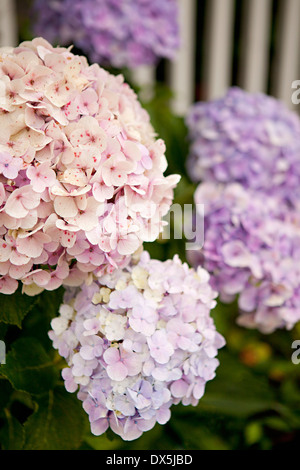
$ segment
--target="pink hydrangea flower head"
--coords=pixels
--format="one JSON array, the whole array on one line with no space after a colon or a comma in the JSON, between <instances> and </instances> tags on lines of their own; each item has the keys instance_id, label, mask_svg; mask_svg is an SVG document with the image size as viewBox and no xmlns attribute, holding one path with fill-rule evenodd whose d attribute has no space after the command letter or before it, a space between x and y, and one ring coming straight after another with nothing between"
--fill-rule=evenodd
<instances>
[{"instance_id":1,"label":"pink hydrangea flower head","mask_svg":"<svg viewBox=\"0 0 300 470\"><path fill-rule=\"evenodd\" d=\"M90 421L92 434L99 435L110 428L125 440L134 440L158 423L165 424L171 417L170 409L173 404L196 405L204 393L206 382L213 379L219 362L217 358L218 350L226 342L216 330L210 311L216 304L215 298L217 294L209 284L209 274L202 268L195 270L182 263L177 256L165 262L151 259L145 250L125 267L100 277L89 286L68 288L58 317L52 320L49 335L54 347L67 360L67 366L62 373L68 392L77 392ZM188 304L189 313L185 312Z\"/></svg>"},{"instance_id":2,"label":"pink hydrangea flower head","mask_svg":"<svg viewBox=\"0 0 300 470\"><path fill-rule=\"evenodd\" d=\"M0 49L0 227L0 293L11 293L17 288L19 280L23 285L23 292L33 295L44 289L52 290L62 285L78 285L90 279L92 274L99 276L126 265L135 251L140 249L143 243L158 237L163 228L163 217L172 203L174 188L179 180L177 175L163 176L167 166L164 142L156 137L147 112L142 108L135 93L124 81L123 76L113 76L96 64L90 65L84 57L72 54L71 48L53 47L43 38L35 38L16 47Z\"/></svg>"}]
</instances>

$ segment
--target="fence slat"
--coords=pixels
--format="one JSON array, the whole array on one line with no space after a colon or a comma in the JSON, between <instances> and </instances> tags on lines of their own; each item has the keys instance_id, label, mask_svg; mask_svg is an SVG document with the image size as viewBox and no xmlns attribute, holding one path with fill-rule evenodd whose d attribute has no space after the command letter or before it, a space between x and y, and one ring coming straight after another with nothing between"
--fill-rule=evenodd
<instances>
[{"instance_id":1,"label":"fence slat","mask_svg":"<svg viewBox=\"0 0 300 470\"><path fill-rule=\"evenodd\" d=\"M277 79L274 88L274 95L286 103L289 108L293 109L294 107L291 100L292 91L291 87L294 80L300 79L299 70L300 30L300 0L284 0L281 13L281 22L279 30L278 45L277 45L279 52L277 58L277 64L276 71Z\"/></svg>"},{"instance_id":2,"label":"fence slat","mask_svg":"<svg viewBox=\"0 0 300 470\"><path fill-rule=\"evenodd\" d=\"M207 99L215 99L223 95L231 84L232 58L232 48L234 29L234 0L209 0L209 8L206 26L206 42L207 42L205 63L206 73L206 92L205 94Z\"/></svg>"},{"instance_id":3,"label":"fence slat","mask_svg":"<svg viewBox=\"0 0 300 470\"><path fill-rule=\"evenodd\" d=\"M195 43L196 25L196 0L178 0L179 12L179 17L180 39L181 43L175 59L170 63L169 72L169 78L170 86L174 94L174 98L171 105L174 112L178 115L184 115L191 104L193 103L195 94L195 51L196 47Z\"/></svg>"},{"instance_id":4,"label":"fence slat","mask_svg":"<svg viewBox=\"0 0 300 470\"><path fill-rule=\"evenodd\" d=\"M10 46L14 47L17 46L18 40L18 29L17 22L15 0L1 0L0 3L0 46Z\"/></svg>"},{"instance_id":5,"label":"fence slat","mask_svg":"<svg viewBox=\"0 0 300 470\"><path fill-rule=\"evenodd\" d=\"M245 16L244 20L245 28L245 32L242 57L242 63L241 86L246 90L252 93L267 91L269 66L270 36L272 5L271 0L248 0L245 11Z\"/></svg>"},{"instance_id":6,"label":"fence slat","mask_svg":"<svg viewBox=\"0 0 300 470\"><path fill-rule=\"evenodd\" d=\"M139 96L143 101L147 101L151 99L153 95L156 77L156 68L153 66L143 65L131 70L131 74L133 82L136 85L140 88Z\"/></svg>"}]
</instances>

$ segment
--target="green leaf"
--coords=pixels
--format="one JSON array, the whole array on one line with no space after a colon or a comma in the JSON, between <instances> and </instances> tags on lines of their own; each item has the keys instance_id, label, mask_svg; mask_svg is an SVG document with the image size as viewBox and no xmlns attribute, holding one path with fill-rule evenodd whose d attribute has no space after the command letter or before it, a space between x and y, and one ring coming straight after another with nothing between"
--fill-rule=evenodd
<instances>
[{"instance_id":1,"label":"green leaf","mask_svg":"<svg viewBox=\"0 0 300 470\"><path fill-rule=\"evenodd\" d=\"M0 294L0 322L6 323L18 326L21 329L22 322L25 317L31 310L38 301L40 297L31 297L21 293L21 287L15 293L10 295Z\"/></svg>"},{"instance_id":2,"label":"green leaf","mask_svg":"<svg viewBox=\"0 0 300 470\"><path fill-rule=\"evenodd\" d=\"M0 322L0 340L4 340L5 336L7 332L8 326L7 324L3 323Z\"/></svg>"},{"instance_id":3,"label":"green leaf","mask_svg":"<svg viewBox=\"0 0 300 470\"><path fill-rule=\"evenodd\" d=\"M287 432L285 433L291 432L292 428L292 427L289 422L286 422L283 418L275 416L271 416L273 417L268 417L263 420L262 423L263 424L271 429L278 430L276 431Z\"/></svg>"},{"instance_id":4,"label":"green leaf","mask_svg":"<svg viewBox=\"0 0 300 470\"><path fill-rule=\"evenodd\" d=\"M86 417L80 402L75 395L69 394L62 386L57 388L42 396L37 399L37 409L35 413L29 417L24 426L26 435L24 450L69 450L76 449L80 446L85 428L85 421Z\"/></svg>"},{"instance_id":5,"label":"green leaf","mask_svg":"<svg viewBox=\"0 0 300 470\"><path fill-rule=\"evenodd\" d=\"M144 107L149 113L151 122L157 134L157 137L163 139L166 145L166 156L168 163L167 173L178 173L182 175L186 174L185 162L189 149L189 145L187 137L188 132L183 117L175 115L171 110L170 103L173 97L172 91L167 87L161 84L157 84L154 97L150 102L144 103Z\"/></svg>"},{"instance_id":6,"label":"green leaf","mask_svg":"<svg viewBox=\"0 0 300 470\"><path fill-rule=\"evenodd\" d=\"M62 302L64 292L64 288L61 287L53 291L43 291L39 296L39 303L38 308L40 312L40 316L43 316L50 320L58 315L58 311L59 307Z\"/></svg>"},{"instance_id":7,"label":"green leaf","mask_svg":"<svg viewBox=\"0 0 300 470\"><path fill-rule=\"evenodd\" d=\"M216 377L212 381L207 383L205 394L199 402L197 409L200 413L203 410L238 417L248 417L257 413L268 410L273 410L276 402L274 392L269 385L267 378L264 374L258 374L249 369L241 363L238 357L230 354L225 350L220 351L218 357L220 364L216 371Z\"/></svg>"},{"instance_id":8,"label":"green leaf","mask_svg":"<svg viewBox=\"0 0 300 470\"><path fill-rule=\"evenodd\" d=\"M37 338L47 351L52 351L53 349L52 343L48 337L48 333L51 328L50 323L52 319L58 315L59 306L61 305L64 292L64 288L60 288L54 291L44 291L39 296L39 300L30 313L24 320L22 326L22 336L28 336Z\"/></svg>"},{"instance_id":9,"label":"green leaf","mask_svg":"<svg viewBox=\"0 0 300 470\"><path fill-rule=\"evenodd\" d=\"M41 394L54 387L57 379L57 374L52 357L46 353L43 347L36 338L21 338L13 343L11 351L7 355L6 360L6 364L1 367L1 372L11 383L16 390L24 391L33 394Z\"/></svg>"},{"instance_id":10,"label":"green leaf","mask_svg":"<svg viewBox=\"0 0 300 470\"><path fill-rule=\"evenodd\" d=\"M11 385L8 381L3 378L1 378L0 381L0 414L2 411L6 406L10 399L13 389ZM1 372L3 367L4 366L0 367L0 374Z\"/></svg>"},{"instance_id":11,"label":"green leaf","mask_svg":"<svg viewBox=\"0 0 300 470\"><path fill-rule=\"evenodd\" d=\"M199 420L193 420L192 416L191 419L184 421L184 423L182 419L177 419L174 416L169 425L179 434L182 439L184 445L184 449L198 450L208 450L212 449L217 450L228 450L229 448L225 441L219 436L214 432L208 429L207 425Z\"/></svg>"},{"instance_id":12,"label":"green leaf","mask_svg":"<svg viewBox=\"0 0 300 470\"><path fill-rule=\"evenodd\" d=\"M91 434L91 432L90 431L86 437L85 435L85 443L95 450L117 450L121 448L123 443L120 437L115 434L113 439L111 439L108 432L106 430L106 433L100 436L95 436Z\"/></svg>"},{"instance_id":13,"label":"green leaf","mask_svg":"<svg viewBox=\"0 0 300 470\"><path fill-rule=\"evenodd\" d=\"M1 448L4 450L20 450L23 448L25 437L24 429L22 425L15 417L10 414L9 410L5 409L5 413L7 421L6 425L2 428L1 433Z\"/></svg>"},{"instance_id":14,"label":"green leaf","mask_svg":"<svg viewBox=\"0 0 300 470\"><path fill-rule=\"evenodd\" d=\"M248 445L252 445L258 442L262 439L263 433L262 425L260 423L256 422L251 422L246 426L245 431L245 438L246 442Z\"/></svg>"}]
</instances>

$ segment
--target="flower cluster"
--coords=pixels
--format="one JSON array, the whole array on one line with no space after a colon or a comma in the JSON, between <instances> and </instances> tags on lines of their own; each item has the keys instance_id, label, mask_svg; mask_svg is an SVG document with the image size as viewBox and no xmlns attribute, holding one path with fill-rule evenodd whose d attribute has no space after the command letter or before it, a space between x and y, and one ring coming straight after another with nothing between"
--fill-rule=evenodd
<instances>
[{"instance_id":1,"label":"flower cluster","mask_svg":"<svg viewBox=\"0 0 300 470\"><path fill-rule=\"evenodd\" d=\"M2 48L0 52L0 293L12 294L21 279L25 293L33 295L43 289L52 290L62 285L80 285L90 274L101 275L106 269L112 270L124 265L143 242L156 239L162 229L162 217L168 212L173 196L173 189L180 178L175 175L163 176L167 166L164 141L156 138L147 113L141 106L135 93L123 80L123 76L113 76L96 64L89 66L85 58L71 53L69 49L52 47L45 39L38 38L21 44L16 48Z\"/></svg>"},{"instance_id":2,"label":"flower cluster","mask_svg":"<svg viewBox=\"0 0 300 470\"><path fill-rule=\"evenodd\" d=\"M195 182L206 181L212 181L224 183L239 182L245 187L263 190L269 193L275 193L294 204L300 197L300 121L299 116L286 108L278 99L262 94L252 94L235 87L229 89L225 96L214 101L196 103L191 108L186 118L191 144L191 149L187 164L190 176Z\"/></svg>"},{"instance_id":3,"label":"flower cluster","mask_svg":"<svg viewBox=\"0 0 300 470\"><path fill-rule=\"evenodd\" d=\"M182 263L177 256L165 262L151 259L145 250L139 257L135 257L127 267L102 276L90 285L83 285L80 289L75 287L67 289L63 303L60 308L60 316L52 320L49 335L60 355L67 359L68 366L62 372L66 388L70 393L78 390L78 397L83 403L83 408L88 413L93 435L100 435L110 428L125 440L137 439L143 432L152 428L156 422L163 424L169 420L171 405L181 402L185 405L196 405L204 392L206 382L214 378L218 363L217 352L225 343L223 338L216 330L210 311L215 305L216 293L209 284L209 274L202 267L195 270Z\"/></svg>"},{"instance_id":4,"label":"flower cluster","mask_svg":"<svg viewBox=\"0 0 300 470\"><path fill-rule=\"evenodd\" d=\"M221 300L230 303L238 296L238 304L240 311L238 321L240 325L252 328L257 327L262 333L269 333L278 328L291 329L300 319L300 220L299 213L290 209L274 196L262 196L260 192L244 188L238 183L225 184L206 182L199 185L195 195L195 203L205 204L205 240L203 250L188 253L189 259L195 267L200 261L211 274L211 286L219 291Z\"/></svg>"},{"instance_id":5,"label":"flower cluster","mask_svg":"<svg viewBox=\"0 0 300 470\"><path fill-rule=\"evenodd\" d=\"M173 59L179 44L178 9L176 0L75 0L53 0L45 2L44 0L36 0L34 7L36 15L34 26L35 34L42 35L51 42L57 41L64 46L73 43L85 53L93 61L105 65L111 65L118 68L123 67L134 67L144 64L153 64L161 57Z\"/></svg>"}]
</instances>

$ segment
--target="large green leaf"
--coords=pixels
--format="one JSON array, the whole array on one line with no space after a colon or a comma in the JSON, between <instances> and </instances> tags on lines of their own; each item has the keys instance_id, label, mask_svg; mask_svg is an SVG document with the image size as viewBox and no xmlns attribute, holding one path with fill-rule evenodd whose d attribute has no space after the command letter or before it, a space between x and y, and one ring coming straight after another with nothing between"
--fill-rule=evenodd
<instances>
[{"instance_id":1,"label":"large green leaf","mask_svg":"<svg viewBox=\"0 0 300 470\"><path fill-rule=\"evenodd\" d=\"M54 386L57 379L57 371L54 366L54 362L51 356L45 352L44 348L36 338L30 338L28 337L19 339L13 343L11 351L7 355L6 360L6 364L1 367L1 374L9 380L15 389L27 392L33 394L41 394L50 389Z\"/></svg>"},{"instance_id":2,"label":"large green leaf","mask_svg":"<svg viewBox=\"0 0 300 470\"><path fill-rule=\"evenodd\" d=\"M229 449L228 445L225 440L225 435L223 439L213 430L209 430L207 425L200 422L195 422L195 420L191 419L183 421L184 420L173 417L173 418L170 424L175 431L181 436L183 443L183 449L199 450L198 449L204 450L208 450L212 449L217 450L227 450Z\"/></svg>"},{"instance_id":3,"label":"large green leaf","mask_svg":"<svg viewBox=\"0 0 300 470\"><path fill-rule=\"evenodd\" d=\"M240 362L239 357L228 353L227 349L219 351L219 357L220 364L216 371L216 376L213 381L207 383L206 391L197 408L198 412L204 411L209 411L218 414L222 414L240 417L248 417L266 410L273 411L276 401L276 397L271 387L270 387L266 376L253 371Z\"/></svg>"},{"instance_id":4,"label":"large green leaf","mask_svg":"<svg viewBox=\"0 0 300 470\"><path fill-rule=\"evenodd\" d=\"M30 311L37 303L39 299L39 296L33 297L25 295L27 294L22 294L20 288L14 293L10 295L0 294L0 322L9 324L16 325L20 328L23 320Z\"/></svg>"},{"instance_id":5,"label":"large green leaf","mask_svg":"<svg viewBox=\"0 0 300 470\"><path fill-rule=\"evenodd\" d=\"M34 414L30 416L24 426L26 435L24 450L68 450L77 449L80 445L82 440L82 436L85 430L87 418L82 408L81 403L75 396L69 393L62 387L58 387L37 399L37 409Z\"/></svg>"},{"instance_id":6,"label":"large green leaf","mask_svg":"<svg viewBox=\"0 0 300 470\"><path fill-rule=\"evenodd\" d=\"M1 433L1 448L4 450L20 450L23 448L25 437L24 429L22 425L15 417L10 414L9 410L5 410L6 420L6 425L2 428Z\"/></svg>"},{"instance_id":7,"label":"large green leaf","mask_svg":"<svg viewBox=\"0 0 300 470\"><path fill-rule=\"evenodd\" d=\"M27 315L22 324L22 337L28 336L37 338L46 350L49 351L53 350L52 343L48 337L48 333L51 328L50 323L52 318L57 316L60 304L61 304L64 291L65 289L61 288L54 291L45 291L39 295L39 298L37 303L32 310L29 315Z\"/></svg>"},{"instance_id":8,"label":"large green leaf","mask_svg":"<svg viewBox=\"0 0 300 470\"><path fill-rule=\"evenodd\" d=\"M13 391L13 389L10 383L2 377L0 380L0 413L2 413L2 411L6 406L10 398L11 394ZM1 372L3 367L4 366L0 367L0 374Z\"/></svg>"}]
</instances>

